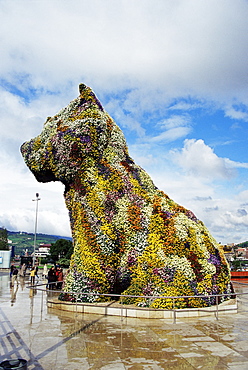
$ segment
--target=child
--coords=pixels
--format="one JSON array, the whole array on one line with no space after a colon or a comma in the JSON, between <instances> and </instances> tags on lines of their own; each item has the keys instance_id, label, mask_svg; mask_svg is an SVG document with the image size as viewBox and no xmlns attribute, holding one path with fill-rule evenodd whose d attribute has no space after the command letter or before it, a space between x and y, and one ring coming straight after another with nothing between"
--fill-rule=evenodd
<instances>
[{"instance_id":1,"label":"child","mask_svg":"<svg viewBox=\"0 0 248 370\"><path fill-rule=\"evenodd\" d=\"M34 285L35 283L36 270L35 267L32 267L30 274L31 281L31 285Z\"/></svg>"}]
</instances>

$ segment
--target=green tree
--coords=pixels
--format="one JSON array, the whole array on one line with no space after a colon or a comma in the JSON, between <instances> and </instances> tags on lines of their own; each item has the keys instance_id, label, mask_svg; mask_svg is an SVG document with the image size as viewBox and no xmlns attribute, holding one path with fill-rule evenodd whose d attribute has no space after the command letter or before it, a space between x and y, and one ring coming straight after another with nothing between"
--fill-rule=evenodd
<instances>
[{"instance_id":1,"label":"green tree","mask_svg":"<svg viewBox=\"0 0 248 370\"><path fill-rule=\"evenodd\" d=\"M0 250L9 250L8 241L8 234L6 229L2 227L1 229L0 227Z\"/></svg>"},{"instance_id":2,"label":"green tree","mask_svg":"<svg viewBox=\"0 0 248 370\"><path fill-rule=\"evenodd\" d=\"M56 262L62 259L65 260L70 260L71 255L73 252L73 246L72 241L64 239L58 239L56 242L51 244L50 251L50 255L53 261Z\"/></svg>"},{"instance_id":3,"label":"green tree","mask_svg":"<svg viewBox=\"0 0 248 370\"><path fill-rule=\"evenodd\" d=\"M248 241L240 243L236 246L243 248L248 248Z\"/></svg>"}]
</instances>

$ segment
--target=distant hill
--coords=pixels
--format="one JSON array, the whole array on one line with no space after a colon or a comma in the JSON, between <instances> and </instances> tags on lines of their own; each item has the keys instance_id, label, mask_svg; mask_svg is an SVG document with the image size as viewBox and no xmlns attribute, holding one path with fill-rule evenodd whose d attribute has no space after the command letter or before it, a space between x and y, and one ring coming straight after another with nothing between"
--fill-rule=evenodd
<instances>
[{"instance_id":1,"label":"distant hill","mask_svg":"<svg viewBox=\"0 0 248 370\"><path fill-rule=\"evenodd\" d=\"M12 244L15 248L15 252L14 253L18 255L24 255L26 248L30 254L33 252L34 244L34 233L21 232L7 231L8 233L8 239L11 240L11 246ZM54 235L49 235L40 233L36 233L36 245L37 249L40 244L48 244L55 243L57 239L62 239L73 240L71 239L73 238L69 237Z\"/></svg>"},{"instance_id":2,"label":"distant hill","mask_svg":"<svg viewBox=\"0 0 248 370\"><path fill-rule=\"evenodd\" d=\"M248 248L248 241L247 241L245 242L244 242L237 244L238 247L243 248Z\"/></svg>"}]
</instances>

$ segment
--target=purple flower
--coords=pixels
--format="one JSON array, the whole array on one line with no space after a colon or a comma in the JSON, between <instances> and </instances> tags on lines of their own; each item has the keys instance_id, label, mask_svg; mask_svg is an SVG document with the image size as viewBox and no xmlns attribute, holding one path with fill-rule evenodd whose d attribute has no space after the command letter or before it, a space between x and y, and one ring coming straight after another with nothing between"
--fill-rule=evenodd
<instances>
[{"instance_id":1,"label":"purple flower","mask_svg":"<svg viewBox=\"0 0 248 370\"><path fill-rule=\"evenodd\" d=\"M220 257L218 256L216 256L212 254L210 254L210 256L208 260L208 262L216 266L216 265L220 265L221 263Z\"/></svg>"}]
</instances>

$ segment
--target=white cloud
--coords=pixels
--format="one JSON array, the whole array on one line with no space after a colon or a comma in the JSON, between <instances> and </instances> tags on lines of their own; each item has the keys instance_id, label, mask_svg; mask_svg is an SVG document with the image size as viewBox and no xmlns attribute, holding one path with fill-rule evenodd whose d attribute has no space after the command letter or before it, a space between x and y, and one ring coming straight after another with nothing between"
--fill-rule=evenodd
<instances>
[{"instance_id":1,"label":"white cloud","mask_svg":"<svg viewBox=\"0 0 248 370\"><path fill-rule=\"evenodd\" d=\"M156 136L149 138L149 141L154 143L163 142L167 143L170 142L177 140L177 139L185 137L190 132L190 128L188 127L175 127L163 132Z\"/></svg>"},{"instance_id":2,"label":"white cloud","mask_svg":"<svg viewBox=\"0 0 248 370\"><path fill-rule=\"evenodd\" d=\"M225 112L226 116L232 118L232 119L236 119L241 120L248 121L248 113L241 110L235 109L234 107L230 107L225 110Z\"/></svg>"},{"instance_id":3,"label":"white cloud","mask_svg":"<svg viewBox=\"0 0 248 370\"><path fill-rule=\"evenodd\" d=\"M243 168L248 169L248 163L243 163L235 161L233 161L227 158L223 159L225 160L226 165L230 167L231 168Z\"/></svg>"},{"instance_id":4,"label":"white cloud","mask_svg":"<svg viewBox=\"0 0 248 370\"><path fill-rule=\"evenodd\" d=\"M190 117L183 115L172 115L172 116L161 121L158 124L167 128L168 129L172 129L177 127L188 126L190 122Z\"/></svg>"},{"instance_id":5,"label":"white cloud","mask_svg":"<svg viewBox=\"0 0 248 370\"><path fill-rule=\"evenodd\" d=\"M213 149L206 145L203 140L187 139L184 142L184 147L180 150L172 150L171 153L173 159L186 173L190 173L207 179L217 179L219 178L228 179L235 175L234 169L235 165L235 162L219 157L214 153ZM237 163L237 168L239 165Z\"/></svg>"},{"instance_id":6,"label":"white cloud","mask_svg":"<svg viewBox=\"0 0 248 370\"><path fill-rule=\"evenodd\" d=\"M206 102L191 102L181 101L177 101L170 106L168 110L172 110L170 111L177 110L190 111L194 109L200 108L204 106L204 107L206 106Z\"/></svg>"},{"instance_id":7,"label":"white cloud","mask_svg":"<svg viewBox=\"0 0 248 370\"><path fill-rule=\"evenodd\" d=\"M167 143L172 142L178 139L183 138L188 135L191 131L190 123L190 119L188 116L184 115L172 115L171 117L163 119L164 120L157 122L157 126L164 130L165 128L166 130L155 136L144 137L143 139L148 141L152 143Z\"/></svg>"}]
</instances>

